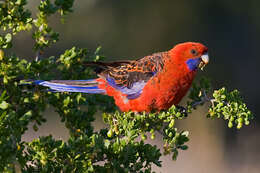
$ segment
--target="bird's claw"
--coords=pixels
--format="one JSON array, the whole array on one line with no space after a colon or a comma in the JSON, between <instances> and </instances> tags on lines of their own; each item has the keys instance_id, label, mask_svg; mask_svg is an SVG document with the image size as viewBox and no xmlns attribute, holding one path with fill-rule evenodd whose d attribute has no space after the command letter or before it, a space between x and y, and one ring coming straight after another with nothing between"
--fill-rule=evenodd
<instances>
[{"instance_id":1,"label":"bird's claw","mask_svg":"<svg viewBox=\"0 0 260 173\"><path fill-rule=\"evenodd\" d=\"M187 117L188 116L187 109L185 107L177 105L176 107L179 111L180 113L184 115L184 117Z\"/></svg>"}]
</instances>

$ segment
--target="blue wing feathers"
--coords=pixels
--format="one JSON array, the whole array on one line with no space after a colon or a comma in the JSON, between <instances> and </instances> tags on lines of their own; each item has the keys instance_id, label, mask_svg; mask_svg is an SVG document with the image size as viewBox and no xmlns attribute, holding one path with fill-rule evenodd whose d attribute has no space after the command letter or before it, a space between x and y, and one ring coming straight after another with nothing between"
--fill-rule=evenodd
<instances>
[{"instance_id":1,"label":"blue wing feathers","mask_svg":"<svg viewBox=\"0 0 260 173\"><path fill-rule=\"evenodd\" d=\"M129 99L133 99L138 98L141 94L143 89L146 84L146 82L145 81L141 81L133 83L132 87L130 88L129 88L125 86L120 86L116 84L114 79L109 77L108 76L107 81L109 84L109 85L125 94L127 94L127 98Z\"/></svg>"},{"instance_id":2,"label":"blue wing feathers","mask_svg":"<svg viewBox=\"0 0 260 173\"><path fill-rule=\"evenodd\" d=\"M98 86L98 82L94 79L89 79L91 80L50 80L52 81L37 80L33 81L33 84L42 86L49 87L48 91L55 92L79 92L83 93L100 94L104 94L106 91L104 89L100 89ZM134 99L138 98L141 94L143 89L146 84L146 82L144 81L140 81L133 83L133 85L129 88L125 86L121 86L116 84L114 79L109 77L106 79L109 85L125 94L126 94L128 99Z\"/></svg>"}]
</instances>

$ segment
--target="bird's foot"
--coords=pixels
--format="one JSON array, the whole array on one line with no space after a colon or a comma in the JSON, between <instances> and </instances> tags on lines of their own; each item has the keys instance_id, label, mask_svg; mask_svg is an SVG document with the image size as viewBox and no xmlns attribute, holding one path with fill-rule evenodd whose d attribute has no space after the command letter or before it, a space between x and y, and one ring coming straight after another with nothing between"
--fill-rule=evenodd
<instances>
[{"instance_id":1,"label":"bird's foot","mask_svg":"<svg viewBox=\"0 0 260 173\"><path fill-rule=\"evenodd\" d=\"M184 115L184 117L187 117L188 115L187 109L186 108L182 106L176 105L176 107L180 112L180 113Z\"/></svg>"}]
</instances>

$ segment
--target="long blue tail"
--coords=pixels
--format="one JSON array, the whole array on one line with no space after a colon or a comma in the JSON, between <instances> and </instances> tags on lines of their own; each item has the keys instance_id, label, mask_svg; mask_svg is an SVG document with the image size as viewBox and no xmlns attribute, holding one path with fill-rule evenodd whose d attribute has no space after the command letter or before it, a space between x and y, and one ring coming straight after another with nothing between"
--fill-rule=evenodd
<instances>
[{"instance_id":1,"label":"long blue tail","mask_svg":"<svg viewBox=\"0 0 260 173\"><path fill-rule=\"evenodd\" d=\"M49 87L51 92L74 92L89 93L93 93L93 94L97 93L101 94L105 93L105 90L98 87L98 83L95 79L92 79L88 80L53 80L49 81L39 80L33 81L33 84L38 85Z\"/></svg>"}]
</instances>

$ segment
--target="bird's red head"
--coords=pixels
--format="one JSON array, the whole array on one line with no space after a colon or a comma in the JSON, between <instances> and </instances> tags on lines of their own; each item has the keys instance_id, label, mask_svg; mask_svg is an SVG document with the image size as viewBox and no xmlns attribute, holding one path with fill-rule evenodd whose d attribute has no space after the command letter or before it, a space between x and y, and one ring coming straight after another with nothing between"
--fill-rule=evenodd
<instances>
[{"instance_id":1,"label":"bird's red head","mask_svg":"<svg viewBox=\"0 0 260 173\"><path fill-rule=\"evenodd\" d=\"M208 52L208 48L202 44L200 43L190 42L187 42L176 45L173 49L170 50L171 55L174 55L171 57L174 57L173 61L178 62L178 64L181 64L185 66L189 71L193 71L197 69L197 68L201 68L202 69L209 61Z\"/></svg>"}]
</instances>

